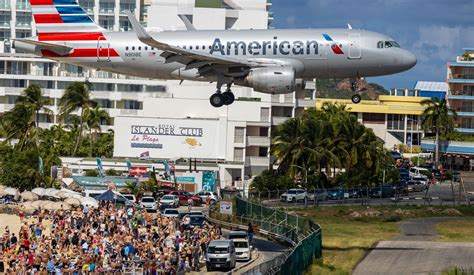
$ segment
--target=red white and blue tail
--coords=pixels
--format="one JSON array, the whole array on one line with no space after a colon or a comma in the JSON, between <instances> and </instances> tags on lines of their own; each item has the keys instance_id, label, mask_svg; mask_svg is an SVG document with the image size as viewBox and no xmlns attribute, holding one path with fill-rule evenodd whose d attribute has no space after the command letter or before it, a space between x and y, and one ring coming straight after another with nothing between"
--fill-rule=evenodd
<instances>
[{"instance_id":1,"label":"red white and blue tail","mask_svg":"<svg viewBox=\"0 0 474 275\"><path fill-rule=\"evenodd\" d=\"M61 40L96 40L100 38L104 29L97 25L78 4L76 0L30 0L33 17L38 31L38 37L40 41L54 41L58 34L61 34Z\"/></svg>"}]
</instances>

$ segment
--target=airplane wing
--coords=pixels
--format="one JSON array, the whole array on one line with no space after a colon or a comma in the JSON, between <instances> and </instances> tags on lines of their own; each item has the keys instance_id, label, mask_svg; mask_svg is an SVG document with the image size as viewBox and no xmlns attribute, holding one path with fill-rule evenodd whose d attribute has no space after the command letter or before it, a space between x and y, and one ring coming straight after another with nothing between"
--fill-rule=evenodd
<instances>
[{"instance_id":1,"label":"airplane wing","mask_svg":"<svg viewBox=\"0 0 474 275\"><path fill-rule=\"evenodd\" d=\"M55 52L59 54L65 54L70 53L73 49L74 48L65 45L48 43L27 39L12 39L12 40L36 46L38 46L42 49L49 50Z\"/></svg>"},{"instance_id":2,"label":"airplane wing","mask_svg":"<svg viewBox=\"0 0 474 275\"><path fill-rule=\"evenodd\" d=\"M196 68L213 65L224 65L230 67L262 67L274 64L234 58L225 56L219 56L197 51L185 49L165 43L159 41L153 38L140 24L132 14L131 12L127 11L127 15L132 26L136 33L139 40L148 45L164 52L160 55L166 59L165 63L178 62L186 65L186 70Z\"/></svg>"}]
</instances>

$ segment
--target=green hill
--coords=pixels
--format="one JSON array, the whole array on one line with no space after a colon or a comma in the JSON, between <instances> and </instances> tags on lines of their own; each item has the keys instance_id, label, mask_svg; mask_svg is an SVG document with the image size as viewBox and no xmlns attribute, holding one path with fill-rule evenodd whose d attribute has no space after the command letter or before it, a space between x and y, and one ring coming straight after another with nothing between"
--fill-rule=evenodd
<instances>
[{"instance_id":1,"label":"green hill","mask_svg":"<svg viewBox=\"0 0 474 275\"><path fill-rule=\"evenodd\" d=\"M346 99L350 99L352 95L350 80L348 79L319 79L316 81L317 93L317 98L323 98ZM363 99L370 99L374 100L378 99L378 96L381 95L389 94L389 91L382 86L375 83L368 83L364 80L360 80L357 85L357 90L361 95Z\"/></svg>"}]
</instances>

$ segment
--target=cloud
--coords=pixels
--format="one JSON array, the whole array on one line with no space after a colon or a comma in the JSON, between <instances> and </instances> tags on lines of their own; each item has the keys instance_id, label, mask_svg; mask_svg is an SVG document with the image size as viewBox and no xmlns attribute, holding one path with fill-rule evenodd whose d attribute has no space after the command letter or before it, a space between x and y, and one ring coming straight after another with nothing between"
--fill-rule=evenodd
<instances>
[{"instance_id":1,"label":"cloud","mask_svg":"<svg viewBox=\"0 0 474 275\"><path fill-rule=\"evenodd\" d=\"M424 80L445 81L446 75L446 63L455 59L456 55L462 54L462 47L474 47L474 0L360 0L356 1L346 0L273 0L272 10L275 15L273 26L277 28L345 28L348 22L355 28L366 29L386 34L398 41L405 48L413 52L418 57L418 63L416 67L407 72L375 79L388 88L393 87L411 87L416 80Z\"/></svg>"}]
</instances>

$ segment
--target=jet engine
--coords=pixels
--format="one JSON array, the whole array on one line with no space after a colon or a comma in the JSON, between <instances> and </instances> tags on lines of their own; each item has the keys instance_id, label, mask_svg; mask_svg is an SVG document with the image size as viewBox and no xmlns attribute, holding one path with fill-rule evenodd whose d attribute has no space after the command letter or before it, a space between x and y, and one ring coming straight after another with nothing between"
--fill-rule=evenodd
<instances>
[{"instance_id":1,"label":"jet engine","mask_svg":"<svg viewBox=\"0 0 474 275\"><path fill-rule=\"evenodd\" d=\"M284 66L278 67L265 67L261 68L251 69L248 75L241 81L236 81L236 84L243 86L252 87L256 91L264 93L275 94L279 94L290 93L296 90L304 89L305 83L302 79L295 79L295 71L293 67L289 66Z\"/></svg>"}]
</instances>

